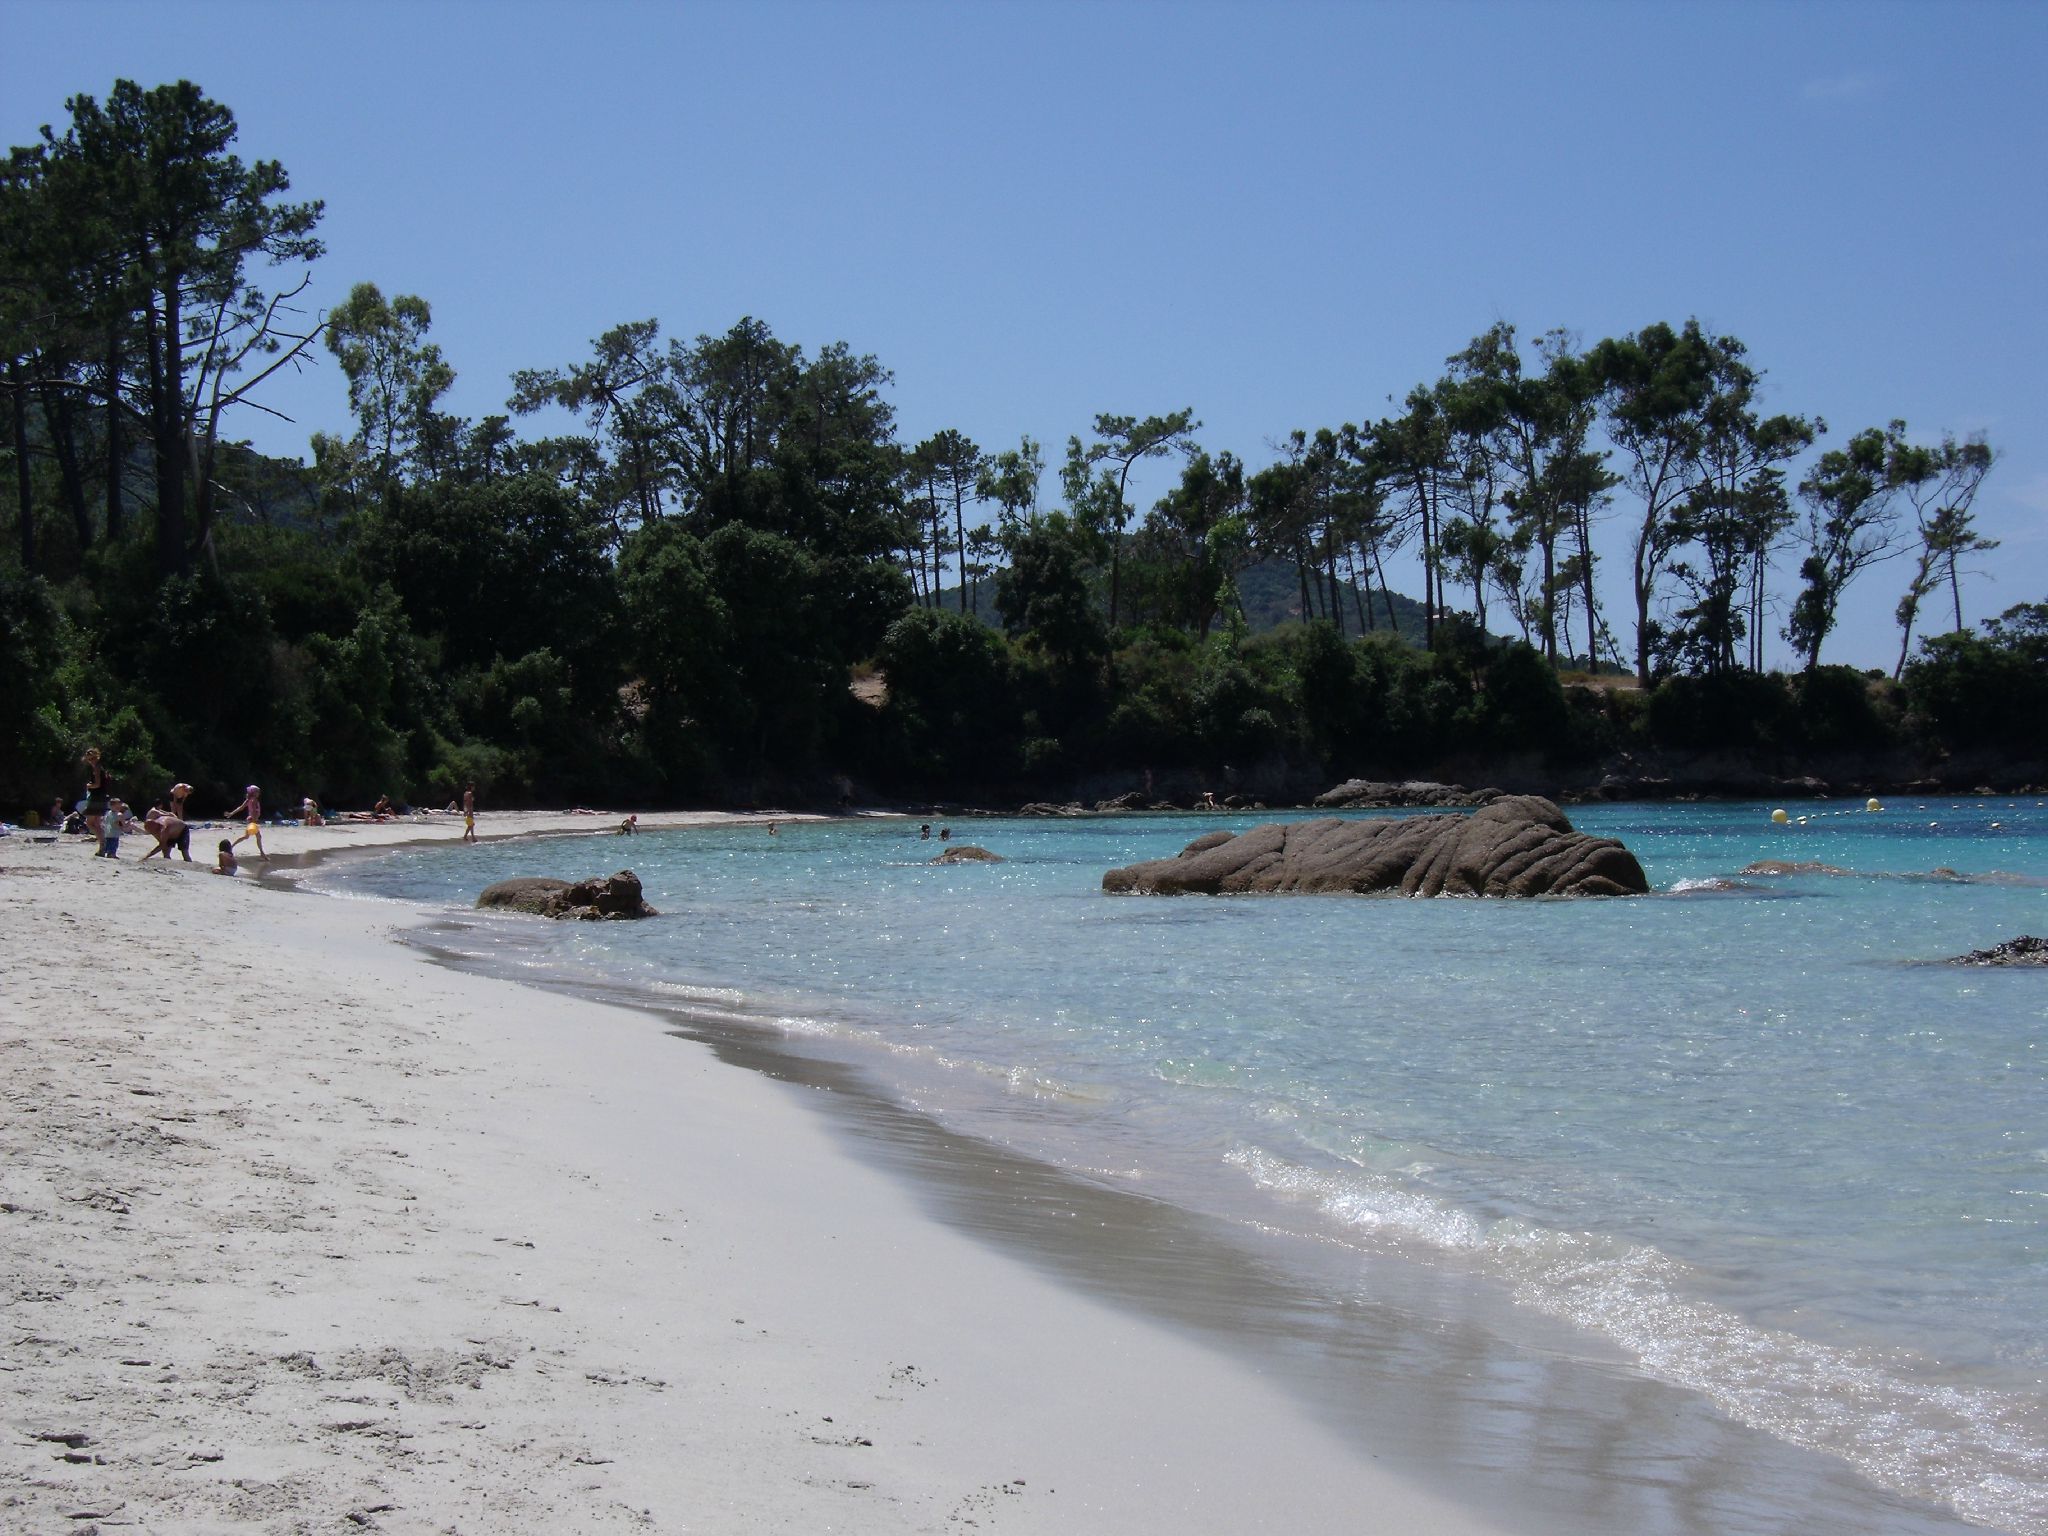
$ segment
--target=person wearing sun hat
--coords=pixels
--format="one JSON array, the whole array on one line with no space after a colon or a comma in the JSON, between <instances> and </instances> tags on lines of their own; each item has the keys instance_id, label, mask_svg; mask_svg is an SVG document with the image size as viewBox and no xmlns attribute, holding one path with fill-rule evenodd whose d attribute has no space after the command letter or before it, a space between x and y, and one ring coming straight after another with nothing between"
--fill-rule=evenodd
<instances>
[{"instance_id":1,"label":"person wearing sun hat","mask_svg":"<svg viewBox=\"0 0 2048 1536\"><path fill-rule=\"evenodd\" d=\"M246 787L244 801L224 815L223 819L233 820L239 817L244 819L245 830L242 836L234 839L230 847L238 846L240 842L254 838L260 859L268 860L261 833L261 792L259 786L251 784Z\"/></svg>"}]
</instances>

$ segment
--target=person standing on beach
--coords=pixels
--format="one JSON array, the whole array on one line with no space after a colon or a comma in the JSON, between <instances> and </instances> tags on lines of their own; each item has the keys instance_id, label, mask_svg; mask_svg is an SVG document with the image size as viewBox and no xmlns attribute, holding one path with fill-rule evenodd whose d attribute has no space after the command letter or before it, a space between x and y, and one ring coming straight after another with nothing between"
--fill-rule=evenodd
<instances>
[{"instance_id":1,"label":"person standing on beach","mask_svg":"<svg viewBox=\"0 0 2048 1536\"><path fill-rule=\"evenodd\" d=\"M181 829L177 841L177 849L185 862L191 862L190 847L190 831L186 816L186 800L192 791L191 784L180 781L171 786L165 806L168 817L176 821Z\"/></svg>"},{"instance_id":2,"label":"person standing on beach","mask_svg":"<svg viewBox=\"0 0 2048 1536\"><path fill-rule=\"evenodd\" d=\"M82 760L87 769L87 777L84 812L86 828L97 843L102 839L102 824L107 811L113 779L103 765L99 747L90 747L86 751Z\"/></svg>"},{"instance_id":3,"label":"person standing on beach","mask_svg":"<svg viewBox=\"0 0 2048 1536\"><path fill-rule=\"evenodd\" d=\"M125 804L117 798L109 798L105 812L101 820L101 837L95 857L118 859L118 849L126 808Z\"/></svg>"},{"instance_id":4,"label":"person standing on beach","mask_svg":"<svg viewBox=\"0 0 2048 1536\"><path fill-rule=\"evenodd\" d=\"M225 820L233 820L239 817L244 818L245 830L241 837L235 838L229 847L238 846L240 842L254 838L259 857L268 861L261 834L261 794L259 786L252 784L246 786L244 802L223 815Z\"/></svg>"},{"instance_id":5,"label":"person standing on beach","mask_svg":"<svg viewBox=\"0 0 2048 1536\"><path fill-rule=\"evenodd\" d=\"M462 798L463 813L465 821L463 841L473 843L478 841L475 829L475 785L471 783L465 787Z\"/></svg>"}]
</instances>

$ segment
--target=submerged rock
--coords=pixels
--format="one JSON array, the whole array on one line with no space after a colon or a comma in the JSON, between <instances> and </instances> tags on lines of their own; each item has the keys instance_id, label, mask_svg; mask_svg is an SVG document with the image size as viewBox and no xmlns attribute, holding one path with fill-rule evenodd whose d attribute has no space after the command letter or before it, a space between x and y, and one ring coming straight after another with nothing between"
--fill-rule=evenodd
<instances>
[{"instance_id":1,"label":"submerged rock","mask_svg":"<svg viewBox=\"0 0 2048 1536\"><path fill-rule=\"evenodd\" d=\"M961 844L949 848L930 861L933 865L942 865L973 862L988 863L1005 862L1001 856L978 846Z\"/></svg>"},{"instance_id":2,"label":"submerged rock","mask_svg":"<svg viewBox=\"0 0 2048 1536\"><path fill-rule=\"evenodd\" d=\"M555 919L596 920L622 920L659 915L643 898L641 882L632 871L620 871L608 877L595 877L574 883L547 877L521 877L495 883L478 896L477 907L516 910Z\"/></svg>"},{"instance_id":3,"label":"submerged rock","mask_svg":"<svg viewBox=\"0 0 2048 1536\"><path fill-rule=\"evenodd\" d=\"M1536 796L1504 796L1474 813L1373 821L1320 820L1267 824L1237 835L1217 831L1197 839L1176 857L1108 871L1102 880L1105 891L1160 894L1317 893L1397 891L1405 895L1642 895L1650 888L1637 859L1621 842L1578 833L1554 803Z\"/></svg>"},{"instance_id":4,"label":"submerged rock","mask_svg":"<svg viewBox=\"0 0 2048 1536\"><path fill-rule=\"evenodd\" d=\"M2023 935L1983 950L1973 951L1951 959L1948 963L1962 965L1991 966L2021 966L2048 967L2048 941L2036 936Z\"/></svg>"}]
</instances>

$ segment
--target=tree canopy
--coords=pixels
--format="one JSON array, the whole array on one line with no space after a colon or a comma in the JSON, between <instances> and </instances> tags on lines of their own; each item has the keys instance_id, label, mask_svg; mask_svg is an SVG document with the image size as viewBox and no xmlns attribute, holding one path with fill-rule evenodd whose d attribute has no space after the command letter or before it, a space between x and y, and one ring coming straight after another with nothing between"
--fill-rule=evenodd
<instances>
[{"instance_id":1,"label":"tree canopy","mask_svg":"<svg viewBox=\"0 0 2048 1536\"><path fill-rule=\"evenodd\" d=\"M1562 761L1730 730L1761 750L1855 742L1977 747L1997 735L1982 700L2032 662L2042 626L2028 604L1969 631L1960 578L1988 548L1973 508L1998 455L1981 438L1916 440L1899 421L1828 446L1821 417L1779 410L1745 344L1688 319L1594 341L1495 322L1455 350L1384 417L1302 425L1256 464L1201 437L1195 409L1100 413L1069 439L1052 488L1039 442L987 449L954 424L900 435L887 366L843 341L793 342L753 315L686 340L649 316L604 329L582 354L517 370L499 412L471 421L446 410L457 365L432 338L431 302L359 279L329 314L301 310L323 205L295 200L283 166L238 155L234 114L192 85L119 83L9 155L0 170L0 344L8 418L0 453L14 533L0 556L0 794L43 801L87 741L124 754L126 771L229 784L280 776L322 799L387 792L436 799L462 781L518 797L732 798L858 774L877 787L1029 789L1142 766L1211 778L1259 761L1306 774L1407 769L1505 751ZM277 372L326 355L345 383L347 417L312 433L309 463L262 457L233 435ZM1899 687L1820 665L1846 590L1898 561ZM1795 648L1802 678L1767 675L1764 645L1775 630ZM1139 507L1140 467L1166 459L1165 490ZM1613 560L1627 604L1610 615L1598 575ZM1404 563L1420 575L1419 601L1388 584ZM1640 693L1579 685L1632 672Z\"/></svg>"}]
</instances>

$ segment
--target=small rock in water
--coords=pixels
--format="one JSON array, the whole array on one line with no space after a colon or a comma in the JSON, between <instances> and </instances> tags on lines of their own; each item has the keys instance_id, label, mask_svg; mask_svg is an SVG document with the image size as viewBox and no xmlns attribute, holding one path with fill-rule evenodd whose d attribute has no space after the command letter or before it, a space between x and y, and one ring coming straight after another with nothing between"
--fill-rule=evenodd
<instances>
[{"instance_id":1,"label":"small rock in water","mask_svg":"<svg viewBox=\"0 0 2048 1536\"><path fill-rule=\"evenodd\" d=\"M2035 936L2023 935L1986 949L1974 951L1950 959L1950 964L2006 967L2015 966L2048 967L2048 940Z\"/></svg>"},{"instance_id":2,"label":"small rock in water","mask_svg":"<svg viewBox=\"0 0 2048 1536\"><path fill-rule=\"evenodd\" d=\"M987 863L1004 862L1002 857L976 845L963 845L950 848L928 862L938 865L972 862Z\"/></svg>"}]
</instances>

